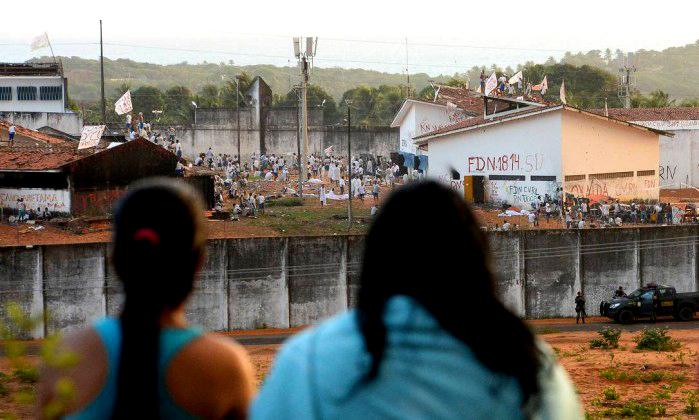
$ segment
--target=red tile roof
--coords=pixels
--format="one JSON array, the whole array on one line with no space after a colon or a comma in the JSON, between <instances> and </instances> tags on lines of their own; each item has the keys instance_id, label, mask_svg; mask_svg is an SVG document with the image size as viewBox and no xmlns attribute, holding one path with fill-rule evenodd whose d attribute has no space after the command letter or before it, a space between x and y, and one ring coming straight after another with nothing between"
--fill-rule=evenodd
<instances>
[{"instance_id":1,"label":"red tile roof","mask_svg":"<svg viewBox=\"0 0 699 420\"><path fill-rule=\"evenodd\" d=\"M0 170L23 170L32 171L51 170L58 169L65 164L78 159L85 155L78 154L77 149L61 148L13 147L3 148L0 154Z\"/></svg>"},{"instance_id":2,"label":"red tile roof","mask_svg":"<svg viewBox=\"0 0 699 420\"><path fill-rule=\"evenodd\" d=\"M32 145L37 146L41 144L48 144L65 145L76 144L73 142L68 140L53 136L33 130L31 130L19 125L15 125L16 131L15 144ZM0 136L5 140L7 139L9 128L12 124L9 122L4 120L0 120Z\"/></svg>"},{"instance_id":3,"label":"red tile roof","mask_svg":"<svg viewBox=\"0 0 699 420\"><path fill-rule=\"evenodd\" d=\"M609 117L625 121L671 121L694 120L699 120L699 108L693 107L668 107L664 108L633 108L629 109L619 108L609 108ZM604 109L590 109L589 112L601 115L605 115Z\"/></svg>"}]
</instances>

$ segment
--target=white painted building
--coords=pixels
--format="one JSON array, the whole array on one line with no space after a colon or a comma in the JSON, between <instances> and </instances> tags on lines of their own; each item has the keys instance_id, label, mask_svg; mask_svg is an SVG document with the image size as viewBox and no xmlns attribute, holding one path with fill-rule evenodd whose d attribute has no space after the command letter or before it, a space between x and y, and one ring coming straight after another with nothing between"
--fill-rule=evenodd
<instances>
[{"instance_id":1,"label":"white painted building","mask_svg":"<svg viewBox=\"0 0 699 420\"><path fill-rule=\"evenodd\" d=\"M417 149L414 144L414 138L481 114L483 107L480 95L466 89L456 88L445 86L435 86L435 99L431 100L413 99L406 99L389 127L394 128L399 128L400 136L400 151L417 155L426 153Z\"/></svg>"},{"instance_id":2,"label":"white painted building","mask_svg":"<svg viewBox=\"0 0 699 420\"><path fill-rule=\"evenodd\" d=\"M562 105L556 105L500 114L488 117L480 116L433 132L416 139L417 146L429 149L430 162L426 177L442 181L463 194L465 183L482 183L484 195L475 201L509 204L528 209L534 200L547 194L554 199L560 190L578 197L632 199L658 199L659 194L657 169L659 160L658 139L663 132L620 121Z\"/></svg>"},{"instance_id":3,"label":"white painted building","mask_svg":"<svg viewBox=\"0 0 699 420\"><path fill-rule=\"evenodd\" d=\"M65 113L67 108L66 90L67 80L63 75L62 66L58 63L0 63L0 112L42 112Z\"/></svg>"},{"instance_id":4,"label":"white painted building","mask_svg":"<svg viewBox=\"0 0 699 420\"><path fill-rule=\"evenodd\" d=\"M664 189L699 187L699 108L680 107L662 108L609 109L609 115L614 118L632 122L640 125L673 133L673 137L662 136L660 142L660 163L659 167L660 187ZM594 110L598 113L604 112L602 110Z\"/></svg>"},{"instance_id":5,"label":"white painted building","mask_svg":"<svg viewBox=\"0 0 699 420\"><path fill-rule=\"evenodd\" d=\"M0 63L0 119L35 130L48 127L73 136L79 136L82 128L83 122L81 115L69 110L67 104L67 80L63 75L61 63Z\"/></svg>"}]
</instances>

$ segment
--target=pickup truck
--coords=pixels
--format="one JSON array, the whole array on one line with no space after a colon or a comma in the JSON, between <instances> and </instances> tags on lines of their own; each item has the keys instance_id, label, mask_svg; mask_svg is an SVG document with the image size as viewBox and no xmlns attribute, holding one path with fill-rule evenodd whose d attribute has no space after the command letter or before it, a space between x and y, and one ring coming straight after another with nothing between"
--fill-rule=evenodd
<instances>
[{"instance_id":1,"label":"pickup truck","mask_svg":"<svg viewBox=\"0 0 699 420\"><path fill-rule=\"evenodd\" d=\"M679 320L686 321L692 320L696 311L699 310L699 292L677 293L674 287L650 283L622 298L613 298L610 302L602 301L600 305L600 314L622 324L628 324L639 318L651 318L653 309L653 297L657 294L656 316L663 316L671 315Z\"/></svg>"}]
</instances>

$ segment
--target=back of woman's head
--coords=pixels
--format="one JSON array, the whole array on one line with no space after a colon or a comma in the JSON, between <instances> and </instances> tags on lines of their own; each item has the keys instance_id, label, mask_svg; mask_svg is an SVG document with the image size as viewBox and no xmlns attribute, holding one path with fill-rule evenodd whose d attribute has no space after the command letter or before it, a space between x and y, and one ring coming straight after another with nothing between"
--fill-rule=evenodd
<instances>
[{"instance_id":1,"label":"back of woman's head","mask_svg":"<svg viewBox=\"0 0 699 420\"><path fill-rule=\"evenodd\" d=\"M192 290L195 274L203 258L206 235L201 200L191 187L174 179L154 178L134 184L118 204L114 222L115 226L113 250L113 260L116 271L123 284L126 297L121 317L122 343L115 417L121 417L138 412L150 417L157 417L157 367L160 317L164 309L177 309Z\"/></svg>"},{"instance_id":2,"label":"back of woman's head","mask_svg":"<svg viewBox=\"0 0 699 420\"><path fill-rule=\"evenodd\" d=\"M391 195L380 211L368 235L365 249L358 306L360 325L367 349L372 355L373 363L367 377L371 380L378 373L385 344L386 332L382 317L386 301L394 295L407 295L419 301L436 319L444 329L469 346L478 360L490 370L516 376L527 401L538 392L536 377L540 364L534 338L526 326L501 303L496 295L493 276L489 266L489 252L486 238L465 201L451 190L434 182L421 182L402 187Z\"/></svg>"}]
</instances>

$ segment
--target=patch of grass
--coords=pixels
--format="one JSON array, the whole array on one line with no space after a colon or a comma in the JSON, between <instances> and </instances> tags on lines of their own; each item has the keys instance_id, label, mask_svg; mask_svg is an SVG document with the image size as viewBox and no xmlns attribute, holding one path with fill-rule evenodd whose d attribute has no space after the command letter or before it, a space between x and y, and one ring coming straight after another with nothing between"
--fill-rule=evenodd
<instances>
[{"instance_id":1,"label":"patch of grass","mask_svg":"<svg viewBox=\"0 0 699 420\"><path fill-rule=\"evenodd\" d=\"M34 383L38 382L38 371L36 368L27 366L28 367L21 367L16 369L13 374L20 382L27 383Z\"/></svg>"},{"instance_id":2,"label":"patch of grass","mask_svg":"<svg viewBox=\"0 0 699 420\"><path fill-rule=\"evenodd\" d=\"M667 389L664 385L663 388L655 393L655 398L660 399L668 399L670 398L670 394L669 387Z\"/></svg>"},{"instance_id":3,"label":"patch of grass","mask_svg":"<svg viewBox=\"0 0 699 420\"><path fill-rule=\"evenodd\" d=\"M661 404L645 404L629 401L614 414L624 417L643 418L648 418L655 415L665 415L666 411L666 407Z\"/></svg>"},{"instance_id":4,"label":"patch of grass","mask_svg":"<svg viewBox=\"0 0 699 420\"><path fill-rule=\"evenodd\" d=\"M633 338L637 344L636 348L639 350L672 351L676 350L681 347L681 343L673 339L668 334L667 328L644 328L639 336Z\"/></svg>"},{"instance_id":5,"label":"patch of grass","mask_svg":"<svg viewBox=\"0 0 699 420\"><path fill-rule=\"evenodd\" d=\"M652 383L660 382L665 380L674 381L686 381L688 377L684 374L677 374L665 371L643 372L633 372L621 371L611 367L599 371L599 376L608 380L616 380L633 382Z\"/></svg>"},{"instance_id":6,"label":"patch of grass","mask_svg":"<svg viewBox=\"0 0 699 420\"><path fill-rule=\"evenodd\" d=\"M576 356L576 353L568 352L563 352L562 355L562 357L571 357Z\"/></svg>"},{"instance_id":7,"label":"patch of grass","mask_svg":"<svg viewBox=\"0 0 699 420\"><path fill-rule=\"evenodd\" d=\"M9 391L6 385L2 383L0 383L0 397L6 397L8 394L9 396Z\"/></svg>"},{"instance_id":8,"label":"patch of grass","mask_svg":"<svg viewBox=\"0 0 699 420\"><path fill-rule=\"evenodd\" d=\"M603 390L603 395L604 393L605 400L612 401L620 400L619 399L620 396L615 387L608 387Z\"/></svg>"},{"instance_id":9,"label":"patch of grass","mask_svg":"<svg viewBox=\"0 0 699 420\"><path fill-rule=\"evenodd\" d=\"M619 347L618 343L620 338L621 333L621 329L606 327L599 331L600 338L594 339L589 342L590 348L594 349L598 348L607 350L611 349L615 349Z\"/></svg>"},{"instance_id":10,"label":"patch of grass","mask_svg":"<svg viewBox=\"0 0 699 420\"><path fill-rule=\"evenodd\" d=\"M288 207L303 206L303 201L299 198L284 198L280 199L269 200L265 203L267 207L280 207L278 206Z\"/></svg>"},{"instance_id":11,"label":"patch of grass","mask_svg":"<svg viewBox=\"0 0 699 420\"><path fill-rule=\"evenodd\" d=\"M537 335L543 335L552 334L560 332L559 330L552 328L541 328L543 329L538 329L536 332Z\"/></svg>"}]
</instances>

